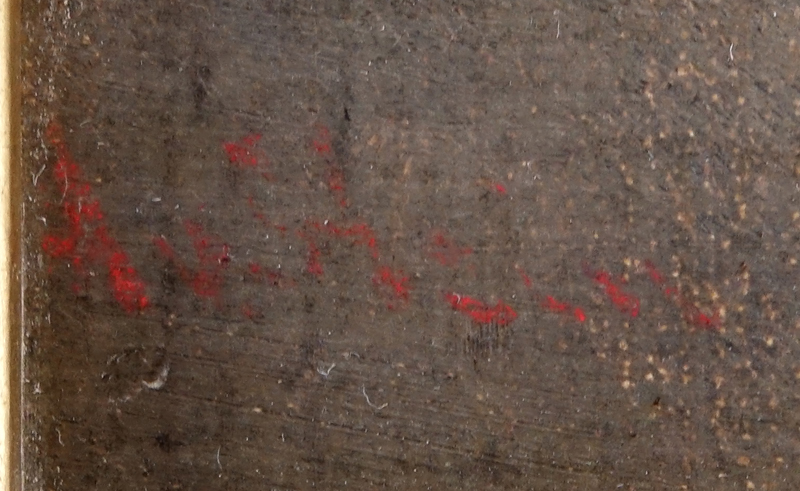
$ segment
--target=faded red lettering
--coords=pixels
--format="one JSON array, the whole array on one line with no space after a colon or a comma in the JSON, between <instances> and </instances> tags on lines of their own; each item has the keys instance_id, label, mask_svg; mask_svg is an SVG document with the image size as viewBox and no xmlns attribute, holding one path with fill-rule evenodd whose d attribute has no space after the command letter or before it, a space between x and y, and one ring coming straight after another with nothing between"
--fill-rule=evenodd
<instances>
[{"instance_id":1,"label":"faded red lettering","mask_svg":"<svg viewBox=\"0 0 800 491\"><path fill-rule=\"evenodd\" d=\"M694 327L705 330L719 330L721 322L719 310L716 311L710 316L704 313L695 305L682 295L677 287L667 285L663 275L659 272L651 261L647 260L644 264L649 277L652 282L661 289L665 297L675 302L678 306L685 321Z\"/></svg>"},{"instance_id":2,"label":"faded red lettering","mask_svg":"<svg viewBox=\"0 0 800 491\"><path fill-rule=\"evenodd\" d=\"M593 279L598 284L602 286L606 294L614 306L622 312L628 313L632 317L638 316L640 305L640 301L636 296L624 292L620 286L613 281L610 273L602 270L595 272L585 269L585 273Z\"/></svg>"},{"instance_id":3,"label":"faded red lettering","mask_svg":"<svg viewBox=\"0 0 800 491\"><path fill-rule=\"evenodd\" d=\"M199 224L186 220L184 227L192 242L198 262L197 268L191 268L185 265L177 256L174 250L163 236L154 239L154 243L163 256L175 263L180 273L181 279L189 285L197 296L210 298L219 296L221 287L224 280L223 271L230 262L229 248L227 244L222 244L218 253L211 252L211 248L217 241L210 237L204 235L203 228Z\"/></svg>"},{"instance_id":4,"label":"faded red lettering","mask_svg":"<svg viewBox=\"0 0 800 491\"><path fill-rule=\"evenodd\" d=\"M430 243L430 255L442 265L452 267L458 266L463 258L473 253L472 248L462 247L458 246L453 240L447 237L442 232L437 232L433 234Z\"/></svg>"},{"instance_id":5,"label":"faded red lettering","mask_svg":"<svg viewBox=\"0 0 800 491\"><path fill-rule=\"evenodd\" d=\"M326 165L326 179L329 191L334 196L341 207L347 207L348 203L346 193L344 169L336 159L334 154L330 132L327 127L320 125L317 129L317 136L312 140L312 145L317 154L325 159Z\"/></svg>"},{"instance_id":6,"label":"faded red lettering","mask_svg":"<svg viewBox=\"0 0 800 491\"><path fill-rule=\"evenodd\" d=\"M387 303L387 308L392 310L398 307L397 300L403 305L409 303L409 289L407 285L408 281L408 277L402 276L401 272L394 272L387 266L381 266L373 277L373 282L377 287L381 287L384 296L390 299ZM388 287L388 292L384 289Z\"/></svg>"},{"instance_id":7,"label":"faded red lettering","mask_svg":"<svg viewBox=\"0 0 800 491\"><path fill-rule=\"evenodd\" d=\"M572 306L568 303L556 300L552 295L547 295L539 302L543 309L555 313L565 313L570 312L574 318L580 322L584 322L586 318L584 311L581 308ZM521 277L527 289L534 291L531 295L535 298L541 298L541 295L536 292L533 287L533 283L531 279L521 267L517 266L515 268Z\"/></svg>"},{"instance_id":8,"label":"faded red lettering","mask_svg":"<svg viewBox=\"0 0 800 491\"><path fill-rule=\"evenodd\" d=\"M259 134L251 134L244 137L240 140L236 142L223 142L223 148L228 156L229 162L240 167L255 167L262 163L267 164L266 155L255 146L263 136Z\"/></svg>"},{"instance_id":9,"label":"faded red lettering","mask_svg":"<svg viewBox=\"0 0 800 491\"><path fill-rule=\"evenodd\" d=\"M63 236L48 234L42 239L42 249L51 257L69 261L72 266L84 279L90 276L87 268L104 266L108 272L109 287L115 300L125 311L132 312L143 310L149 304L144 283L135 269L130 263L128 256L118 242L110 235L98 202L92 198L90 186L82 180L81 171L68 150L61 126L55 122L51 122L47 130L47 139L56 148L57 160L54 172L62 198L60 206L68 224L68 229Z\"/></svg>"},{"instance_id":10,"label":"faded red lettering","mask_svg":"<svg viewBox=\"0 0 800 491\"><path fill-rule=\"evenodd\" d=\"M445 293L445 298L454 310L465 314L480 324L488 324L492 323L501 326L507 325L514 321L517 317L517 313L508 305L499 300L495 306L491 307L480 301L470 297L453 293Z\"/></svg>"}]
</instances>

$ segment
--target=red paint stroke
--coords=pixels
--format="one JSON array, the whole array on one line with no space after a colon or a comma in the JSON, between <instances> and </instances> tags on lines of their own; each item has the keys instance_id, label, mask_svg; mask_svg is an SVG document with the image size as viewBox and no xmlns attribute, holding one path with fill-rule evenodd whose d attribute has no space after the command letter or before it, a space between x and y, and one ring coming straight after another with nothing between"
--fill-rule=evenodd
<instances>
[{"instance_id":1,"label":"red paint stroke","mask_svg":"<svg viewBox=\"0 0 800 491\"><path fill-rule=\"evenodd\" d=\"M317 277L322 276L323 272L323 268L320 259L321 253L316 245L315 241L308 239L308 253L307 266L306 268L307 272Z\"/></svg>"},{"instance_id":2,"label":"red paint stroke","mask_svg":"<svg viewBox=\"0 0 800 491\"><path fill-rule=\"evenodd\" d=\"M567 312L570 308L569 304L555 300L553 296L548 295L545 300L542 304L542 307L552 312L560 313Z\"/></svg>"},{"instance_id":3,"label":"red paint stroke","mask_svg":"<svg viewBox=\"0 0 800 491\"><path fill-rule=\"evenodd\" d=\"M252 261L248 266L248 269L252 275L256 277L260 281L265 281L272 286L280 288L288 288L296 286L295 281L283 274L282 270L266 268L259 264Z\"/></svg>"},{"instance_id":4,"label":"red paint stroke","mask_svg":"<svg viewBox=\"0 0 800 491\"><path fill-rule=\"evenodd\" d=\"M62 197L61 206L69 228L61 238L50 233L43 238L42 249L53 258L68 260L77 273L85 278L91 275L86 269L103 265L108 270L109 286L115 299L123 309L130 313L143 310L149 304L145 286L134 267L130 265L128 256L116 240L109 234L99 202L91 198L91 187L82 180L79 166L73 159L64 139L62 127L56 122L51 122L45 133L49 141L56 149L57 161L54 172ZM76 283L73 288L80 291Z\"/></svg>"},{"instance_id":5,"label":"red paint stroke","mask_svg":"<svg viewBox=\"0 0 800 491\"><path fill-rule=\"evenodd\" d=\"M506 187L502 184L498 182L492 183L492 187L498 194L502 195L506 195L507 191Z\"/></svg>"},{"instance_id":6,"label":"red paint stroke","mask_svg":"<svg viewBox=\"0 0 800 491\"><path fill-rule=\"evenodd\" d=\"M677 287L666 287L663 291L665 296L670 299L674 300L679 301L680 293Z\"/></svg>"},{"instance_id":7,"label":"red paint stroke","mask_svg":"<svg viewBox=\"0 0 800 491\"><path fill-rule=\"evenodd\" d=\"M584 322L586 319L586 315L580 307L575 307L565 302L560 302L550 295L547 295L542 303L542 307L546 310L557 313L565 313L570 312L578 322Z\"/></svg>"},{"instance_id":8,"label":"red paint stroke","mask_svg":"<svg viewBox=\"0 0 800 491\"><path fill-rule=\"evenodd\" d=\"M352 246L360 246L365 248L376 263L380 258L380 251L374 230L365 223L356 223L348 226L340 225L330 221L307 220L302 229L296 233L307 242L308 252L306 271L314 276L320 276L324 273L321 258L322 254L317 245L317 239L336 239L350 241ZM408 304L409 296L408 278L403 276L401 272L394 272L387 266L376 265L376 269L373 275L373 283L381 295L387 298L387 308L392 309Z\"/></svg>"},{"instance_id":9,"label":"red paint stroke","mask_svg":"<svg viewBox=\"0 0 800 491\"><path fill-rule=\"evenodd\" d=\"M110 253L107 263L112 292L116 301L128 312L140 311L147 307L149 301L145 294L145 287L136 270L130 265L128 256L119 246L115 240L107 235L104 228L99 238L106 251Z\"/></svg>"},{"instance_id":10,"label":"red paint stroke","mask_svg":"<svg viewBox=\"0 0 800 491\"><path fill-rule=\"evenodd\" d=\"M254 197L250 196L249 195L247 199L249 207L253 210L253 217L260 221L265 227L271 227L272 225L270 221L267 217L266 214L256 209Z\"/></svg>"},{"instance_id":11,"label":"red paint stroke","mask_svg":"<svg viewBox=\"0 0 800 491\"><path fill-rule=\"evenodd\" d=\"M312 140L312 145L317 153L323 156L328 156L332 154L332 142L329 129L325 126L319 125L317 128L317 137Z\"/></svg>"},{"instance_id":12,"label":"red paint stroke","mask_svg":"<svg viewBox=\"0 0 800 491\"><path fill-rule=\"evenodd\" d=\"M488 324L492 323L501 326L507 325L514 321L517 317L517 313L508 305L499 300L493 308L480 301L470 297L453 293L445 293L445 298L450 304L453 309L467 315L477 322L483 324Z\"/></svg>"},{"instance_id":13,"label":"red paint stroke","mask_svg":"<svg viewBox=\"0 0 800 491\"><path fill-rule=\"evenodd\" d=\"M610 273L606 271L591 272L587 267L584 272L604 288L606 294L614 305L622 312L628 313L632 317L637 317L639 312L640 302L636 296L624 292L618 283L614 282Z\"/></svg>"},{"instance_id":14,"label":"red paint stroke","mask_svg":"<svg viewBox=\"0 0 800 491\"><path fill-rule=\"evenodd\" d=\"M533 287L533 283L530 277L520 267L516 266L515 268L520 275L526 287L526 288L530 289Z\"/></svg>"},{"instance_id":15,"label":"red paint stroke","mask_svg":"<svg viewBox=\"0 0 800 491\"><path fill-rule=\"evenodd\" d=\"M323 268L320 260L321 254L316 241L317 237L323 237L343 239L353 239L353 245L366 247L375 261L379 258L380 254L376 237L373 230L366 223L357 223L348 227L338 226L327 220L323 222L312 220L307 220L302 230L296 233L307 242L308 249L307 272L320 277L323 273Z\"/></svg>"},{"instance_id":16,"label":"red paint stroke","mask_svg":"<svg viewBox=\"0 0 800 491\"><path fill-rule=\"evenodd\" d=\"M348 206L345 181L344 169L337 161L334 155L331 136L330 132L327 127L320 125L317 128L317 135L312 141L312 146L317 154L325 159L327 165L326 174L326 179L329 191L336 199L339 205L344 208Z\"/></svg>"},{"instance_id":17,"label":"red paint stroke","mask_svg":"<svg viewBox=\"0 0 800 491\"><path fill-rule=\"evenodd\" d=\"M660 286L664 285L665 281L664 276L659 272L651 260L646 260L644 265L649 276L652 282L657 285Z\"/></svg>"},{"instance_id":18,"label":"red paint stroke","mask_svg":"<svg viewBox=\"0 0 800 491\"><path fill-rule=\"evenodd\" d=\"M155 237L153 240L153 243L158 249L161 254L171 260L175 260L176 256L174 250L171 246L166 240L163 236L159 237Z\"/></svg>"},{"instance_id":19,"label":"red paint stroke","mask_svg":"<svg viewBox=\"0 0 800 491\"><path fill-rule=\"evenodd\" d=\"M252 196L248 196L247 201L250 208L253 209L253 216L258 220L266 227L271 227L271 222L267 219L266 214L257 210L255 205L255 201Z\"/></svg>"},{"instance_id":20,"label":"red paint stroke","mask_svg":"<svg viewBox=\"0 0 800 491\"><path fill-rule=\"evenodd\" d=\"M265 213L259 211L256 205L255 200L252 196L248 196L247 201L249 206L253 211L253 217L262 223L265 227L269 228L273 228L277 230L284 235L287 233L288 227L279 223L275 223L268 219Z\"/></svg>"},{"instance_id":21,"label":"red paint stroke","mask_svg":"<svg viewBox=\"0 0 800 491\"><path fill-rule=\"evenodd\" d=\"M255 320L262 319L264 316L262 312L254 307L248 303L244 303L241 308L242 314L247 318L251 320Z\"/></svg>"},{"instance_id":22,"label":"red paint stroke","mask_svg":"<svg viewBox=\"0 0 800 491\"><path fill-rule=\"evenodd\" d=\"M430 255L440 263L445 266L452 267L458 266L462 259L467 256L472 254L472 248L460 247L451 239L447 237L441 232L436 232L432 237L430 245Z\"/></svg>"},{"instance_id":23,"label":"red paint stroke","mask_svg":"<svg viewBox=\"0 0 800 491\"><path fill-rule=\"evenodd\" d=\"M682 295L681 295L678 287L667 285L664 277L650 260L646 260L644 264L650 278L653 283L661 289L665 297L673 301L679 306L682 316L690 325L703 330L719 330L721 326L721 321L718 309L710 316L704 313L695 305Z\"/></svg>"},{"instance_id":24,"label":"red paint stroke","mask_svg":"<svg viewBox=\"0 0 800 491\"><path fill-rule=\"evenodd\" d=\"M345 178L343 169L339 166L329 166L327 174L327 179L328 187L332 194L337 197L339 204L343 207L347 205L345 194Z\"/></svg>"},{"instance_id":25,"label":"red paint stroke","mask_svg":"<svg viewBox=\"0 0 800 491\"><path fill-rule=\"evenodd\" d=\"M366 223L358 223L356 224L336 232L337 235L344 237L356 237L355 245L363 245L367 247L373 259L378 259L380 256L376 238L373 230Z\"/></svg>"},{"instance_id":26,"label":"red paint stroke","mask_svg":"<svg viewBox=\"0 0 800 491\"><path fill-rule=\"evenodd\" d=\"M586 316L583 310L579 307L575 307L565 302L561 302L557 300L551 295L547 295L540 301L541 307L550 312L557 313L571 313L574 318L580 322L584 322L586 320ZM529 290L533 290L533 283L531 279L521 267L515 265L515 268L520 275L525 285ZM538 293L534 292L533 297L536 298L542 298Z\"/></svg>"},{"instance_id":27,"label":"red paint stroke","mask_svg":"<svg viewBox=\"0 0 800 491\"><path fill-rule=\"evenodd\" d=\"M394 272L387 266L381 266L373 277L373 282L376 286L384 289L388 286L388 292L384 291L384 295L392 299L387 302L387 309L394 310L397 306L395 301L399 301L403 305L407 305L409 301L409 296L408 277L402 276L402 272Z\"/></svg>"},{"instance_id":28,"label":"red paint stroke","mask_svg":"<svg viewBox=\"0 0 800 491\"><path fill-rule=\"evenodd\" d=\"M242 168L247 167L256 167L261 161L268 165L268 161L264 153L255 146L263 136L255 133L246 136L237 142L223 142L222 146L228 157L230 163Z\"/></svg>"},{"instance_id":29,"label":"red paint stroke","mask_svg":"<svg viewBox=\"0 0 800 491\"><path fill-rule=\"evenodd\" d=\"M575 319L580 322L584 322L586 318L584 311L580 307L575 307L565 302L558 301L552 296L548 295L542 303L542 307L546 310L556 313L571 313Z\"/></svg>"},{"instance_id":30,"label":"red paint stroke","mask_svg":"<svg viewBox=\"0 0 800 491\"><path fill-rule=\"evenodd\" d=\"M163 256L175 263L179 270L181 279L189 285L197 296L211 298L218 297L224 280L223 270L230 264L229 246L223 243L218 254L211 252L212 245L218 241L210 237L203 235L203 227L191 221L185 221L184 227L192 242L198 262L198 267L194 269L186 266L177 256L174 250L164 237L158 237L152 240Z\"/></svg>"},{"instance_id":31,"label":"red paint stroke","mask_svg":"<svg viewBox=\"0 0 800 491\"><path fill-rule=\"evenodd\" d=\"M359 245L367 247L373 259L378 259L380 255L377 240L373 230L365 223L357 223L348 227L338 226L327 220L321 223L314 220L308 220L306 223L306 230L317 235L325 234L335 238L354 239L353 245Z\"/></svg>"},{"instance_id":32,"label":"red paint stroke","mask_svg":"<svg viewBox=\"0 0 800 491\"><path fill-rule=\"evenodd\" d=\"M720 318L719 311L717 311L710 317L702 312L700 310L697 306L685 302L682 306L682 310L683 316L689 324L703 330L720 330Z\"/></svg>"}]
</instances>

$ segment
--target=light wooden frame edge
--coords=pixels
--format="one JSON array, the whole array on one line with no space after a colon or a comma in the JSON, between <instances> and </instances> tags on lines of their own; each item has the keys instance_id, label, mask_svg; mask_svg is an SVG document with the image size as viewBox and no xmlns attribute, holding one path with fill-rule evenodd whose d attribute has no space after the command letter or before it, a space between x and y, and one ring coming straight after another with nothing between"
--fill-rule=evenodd
<instances>
[{"instance_id":1,"label":"light wooden frame edge","mask_svg":"<svg viewBox=\"0 0 800 491\"><path fill-rule=\"evenodd\" d=\"M0 226L3 236L0 240L0 491L20 490L22 485L21 410L21 354L20 347L22 319L21 220L21 139L20 44L21 0L2 0L0 4L0 109Z\"/></svg>"}]
</instances>

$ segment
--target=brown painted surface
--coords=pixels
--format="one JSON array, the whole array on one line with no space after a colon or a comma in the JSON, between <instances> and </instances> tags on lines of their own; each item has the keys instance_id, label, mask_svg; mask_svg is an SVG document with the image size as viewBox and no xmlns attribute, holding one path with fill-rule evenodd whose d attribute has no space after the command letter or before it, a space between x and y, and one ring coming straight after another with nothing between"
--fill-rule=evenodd
<instances>
[{"instance_id":1,"label":"brown painted surface","mask_svg":"<svg viewBox=\"0 0 800 491\"><path fill-rule=\"evenodd\" d=\"M797 489L800 447L798 311L798 86L800 10L782 3L718 2L399 2L39 2L23 1L25 219L24 468L28 489L742 489Z\"/></svg>"}]
</instances>

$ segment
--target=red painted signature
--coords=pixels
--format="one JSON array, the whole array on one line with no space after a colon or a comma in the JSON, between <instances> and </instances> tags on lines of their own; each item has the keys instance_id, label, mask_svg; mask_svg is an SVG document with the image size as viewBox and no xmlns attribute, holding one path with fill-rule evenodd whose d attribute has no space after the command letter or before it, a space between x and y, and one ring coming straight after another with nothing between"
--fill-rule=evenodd
<instances>
[{"instance_id":1,"label":"red painted signature","mask_svg":"<svg viewBox=\"0 0 800 491\"><path fill-rule=\"evenodd\" d=\"M228 275L239 269L241 275L277 288L294 288L304 280L323 278L326 273L326 245L334 242L366 256L373 266L370 283L390 311L403 308L413 301L414 281L394 266L382 249L378 235L366 221L307 219L295 227L271 221L252 196L245 199L260 226L276 230L289 241L293 236L305 246L305 274L298 278L283 270L266 267L254 261L238 262L231 254L231 245L206 231L204 226L193 220L184 220L184 231L191 241L195 259L186 262L175 250L166 237L154 237L153 243L160 256L177 267L179 279L189 286L194 295L203 298L217 298L224 293ZM150 303L146 295L146 287L105 221L99 202L91 196L91 187L82 179L79 166L71 157L60 125L52 122L47 131L48 142L55 148L57 159L53 175L61 196L57 205L65 222L59 233L49 233L42 239L42 248L49 257L67 263L77 276L76 290L80 281L87 282L97 268L106 270L111 295L124 310L132 313L145 309ZM441 297L453 310L479 324L508 325L518 318L517 310L501 299L491 304L456 292L446 292ZM344 209L349 206L344 168L336 157L330 132L325 126L317 126L310 146L314 154L324 161L325 169L322 174L335 203ZM253 133L236 140L222 142L221 150L227 157L227 163L242 172L255 172L268 177L269 158L261 145L261 134ZM635 319L640 314L641 302L626 281L616 279L609 271L592 269L584 264L583 273L605 296L609 304L625 315ZM722 320L719 311L707 315L672 287L649 260L643 265L651 284L657 286L666 298L678 307L687 323L702 329L720 329ZM433 230L424 252L440 266L457 269L464 266L465 258L473 256L473 249L452 239L445 230ZM584 308L549 294L542 293L529 275L517 266L518 277L542 311L565 316L581 323L588 319ZM257 309L248 302L241 306L242 314L250 318L258 317ZM494 190L502 196L509 192L501 183L491 183Z\"/></svg>"}]
</instances>

